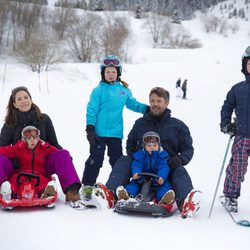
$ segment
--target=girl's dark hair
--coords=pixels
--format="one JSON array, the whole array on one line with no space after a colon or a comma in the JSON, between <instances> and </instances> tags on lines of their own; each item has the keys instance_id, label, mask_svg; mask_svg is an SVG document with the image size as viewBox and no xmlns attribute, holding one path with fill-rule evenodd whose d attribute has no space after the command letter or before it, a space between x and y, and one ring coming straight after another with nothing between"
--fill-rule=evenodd
<instances>
[{"instance_id":1,"label":"girl's dark hair","mask_svg":"<svg viewBox=\"0 0 250 250\"><path fill-rule=\"evenodd\" d=\"M31 100L32 100L31 94L30 93L26 87L22 86L15 88L12 90L6 110L7 110L7 113L5 119L5 124L10 127L12 127L16 126L17 122L17 110L14 106L15 99L16 95L19 91L24 91L27 93ZM42 114L40 109L36 104L32 103L31 108L33 110L35 110L38 120L42 120Z\"/></svg>"},{"instance_id":2,"label":"girl's dark hair","mask_svg":"<svg viewBox=\"0 0 250 250\"><path fill-rule=\"evenodd\" d=\"M151 94L156 94L157 96L162 97L167 101L169 101L170 97L170 93L168 91L161 87L153 87L155 88L151 89L149 96L153 95Z\"/></svg>"}]
</instances>

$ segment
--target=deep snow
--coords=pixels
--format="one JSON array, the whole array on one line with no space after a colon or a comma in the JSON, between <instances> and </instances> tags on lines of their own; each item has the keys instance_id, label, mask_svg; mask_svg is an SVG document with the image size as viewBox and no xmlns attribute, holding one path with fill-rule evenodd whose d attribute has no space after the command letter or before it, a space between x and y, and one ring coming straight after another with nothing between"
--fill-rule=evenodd
<instances>
[{"instance_id":1,"label":"deep snow","mask_svg":"<svg viewBox=\"0 0 250 250\"><path fill-rule=\"evenodd\" d=\"M220 115L220 110L227 92L233 84L244 79L240 71L241 67L241 55L250 42L249 31L249 22L240 22L240 29L238 33L232 34L226 38L215 34L204 34L198 20L185 22L185 26L203 43L203 48L194 50L185 49L173 50L151 49L149 45L150 38L141 27L141 21L132 19L132 23L137 42L134 49L133 64L124 64L122 78L129 83L134 96L142 102L148 103L148 93L152 87L161 86L169 90L171 95L169 107L172 111L172 115L182 120L189 126L194 142L195 154L190 164L186 167L191 176L195 187L203 192L203 198L200 211L191 219L182 220L177 212L173 217L162 219L118 215L105 208L103 204L100 209L94 210L78 211L64 205L64 197L58 182L59 197L56 208L52 210L38 208L34 209L19 209L9 212L0 211L1 225L0 242L2 250L26 249L30 250L65 249L153 249L229 249L248 250L249 229L235 225L216 200L211 220L207 219L226 146L229 137L222 134L219 129ZM16 86L25 85L30 89L34 102L39 105L43 112L49 114L53 121L60 144L71 152L80 179L84 168L84 163L88 156L88 143L85 137L86 113L86 107L91 91L98 83L100 77L98 64L59 64L49 74L50 95L46 89L46 75L42 74L42 93L39 93L37 75L27 70L22 64L10 64L6 61L1 61L0 68L0 126L2 126L5 113L5 109L11 90ZM250 186L248 173L242 188L242 194L239 200L240 212L250 220ZM178 78L188 79L187 101L176 97L175 83ZM125 139L135 120L142 115L124 109ZM110 167L106 158L98 180L105 183L110 172ZM7 62L5 85L2 86L4 67ZM222 182L218 193L222 194Z\"/></svg>"}]
</instances>

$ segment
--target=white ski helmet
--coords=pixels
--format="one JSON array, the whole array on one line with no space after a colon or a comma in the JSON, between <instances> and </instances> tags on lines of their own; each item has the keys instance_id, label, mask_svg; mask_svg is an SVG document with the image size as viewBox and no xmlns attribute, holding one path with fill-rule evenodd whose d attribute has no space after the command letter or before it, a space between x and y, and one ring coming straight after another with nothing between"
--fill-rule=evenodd
<instances>
[{"instance_id":1,"label":"white ski helmet","mask_svg":"<svg viewBox=\"0 0 250 250\"><path fill-rule=\"evenodd\" d=\"M158 143L160 146L160 138L159 134L153 131L148 131L150 132L146 132L143 136L142 140L143 142L144 147L146 143Z\"/></svg>"},{"instance_id":2,"label":"white ski helmet","mask_svg":"<svg viewBox=\"0 0 250 250\"><path fill-rule=\"evenodd\" d=\"M248 46L245 50L244 54L242 56L242 68L241 72L245 75L249 75L249 72L247 70L247 66L246 68L247 63L250 58L250 46Z\"/></svg>"},{"instance_id":3,"label":"white ski helmet","mask_svg":"<svg viewBox=\"0 0 250 250\"><path fill-rule=\"evenodd\" d=\"M22 139L26 139L31 137L31 136L35 137L39 137L40 135L40 129L39 131L36 127L32 126L27 126L25 127L24 127L21 133L22 135Z\"/></svg>"}]
</instances>

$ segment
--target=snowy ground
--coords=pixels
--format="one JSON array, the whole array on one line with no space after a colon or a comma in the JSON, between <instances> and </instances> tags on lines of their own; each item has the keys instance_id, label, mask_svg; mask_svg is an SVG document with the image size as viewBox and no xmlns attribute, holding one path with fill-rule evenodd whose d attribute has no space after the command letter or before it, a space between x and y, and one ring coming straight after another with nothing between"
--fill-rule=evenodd
<instances>
[{"instance_id":1,"label":"snowy ground","mask_svg":"<svg viewBox=\"0 0 250 250\"><path fill-rule=\"evenodd\" d=\"M116 214L102 206L99 210L76 211L64 204L64 196L59 186L59 197L55 210L35 209L17 209L11 212L0 211L1 225L0 241L2 250L26 249L30 250L99 249L172 249L208 249L219 250L248 249L249 229L235 225L217 201L215 205L212 218L208 220L208 215L226 146L229 137L219 131L220 109L227 92L233 84L244 79L240 72L241 66L241 56L244 50L250 43L248 33L249 22L240 22L240 31L226 38L213 34L204 34L197 20L184 23L203 43L203 48L194 50L169 50L151 49L148 42L149 38L140 27L141 23L137 20L133 20L134 33L137 34L137 42L132 64L124 64L122 78L129 83L135 97L142 102L148 103L148 93L153 86L163 86L171 92L170 107L173 116L180 118L189 126L194 142L195 154L193 159L187 167L196 188L203 191L203 200L200 210L192 220L184 220L180 218L178 213L171 218L161 219L124 216ZM50 94L46 90L46 75L42 76L42 93L39 93L37 75L27 70L24 66L15 64L7 64L5 86L2 85L5 62L0 63L0 127L2 126L5 113L5 108L12 88L21 85L25 85L30 89L35 103L52 118L60 144L69 151L73 157L75 166L80 177L84 167L84 163L88 156L88 143L85 137L85 121L86 107L91 91L97 84L100 78L98 64L69 64L57 65L48 75ZM249 173L242 188L242 195L239 200L240 212L250 219L250 186ZM175 88L175 82L179 77L188 79L187 101L176 97ZM134 122L140 115L124 109L125 132L125 139ZM106 160L98 180L105 183L111 169ZM222 194L222 184L218 192Z\"/></svg>"}]
</instances>

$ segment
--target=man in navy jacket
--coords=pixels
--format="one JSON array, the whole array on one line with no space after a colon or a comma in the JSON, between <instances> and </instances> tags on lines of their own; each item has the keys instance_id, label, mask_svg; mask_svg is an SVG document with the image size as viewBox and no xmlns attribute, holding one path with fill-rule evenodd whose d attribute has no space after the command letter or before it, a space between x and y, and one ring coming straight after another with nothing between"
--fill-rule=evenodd
<instances>
[{"instance_id":1,"label":"man in navy jacket","mask_svg":"<svg viewBox=\"0 0 250 250\"><path fill-rule=\"evenodd\" d=\"M176 199L177 205L183 217L191 217L194 212L198 210L199 206L201 192L193 189L192 181L188 173L184 167L192 159L194 150L192 144L192 139L188 128L181 120L171 117L171 111L167 108L169 103L169 92L163 88L157 87L151 90L149 97L150 107L150 111L137 120L134 125L128 136L126 150L127 148L127 156L122 156L116 163L111 173L106 186L115 193L116 188L121 185L125 185L131 175L130 172L130 165L132 157L132 154L142 147L142 142L143 134L149 131L155 131L160 135L161 141L161 146L169 153L170 157L168 160L168 164L171 169L169 180L176 195Z\"/></svg>"}]
</instances>

